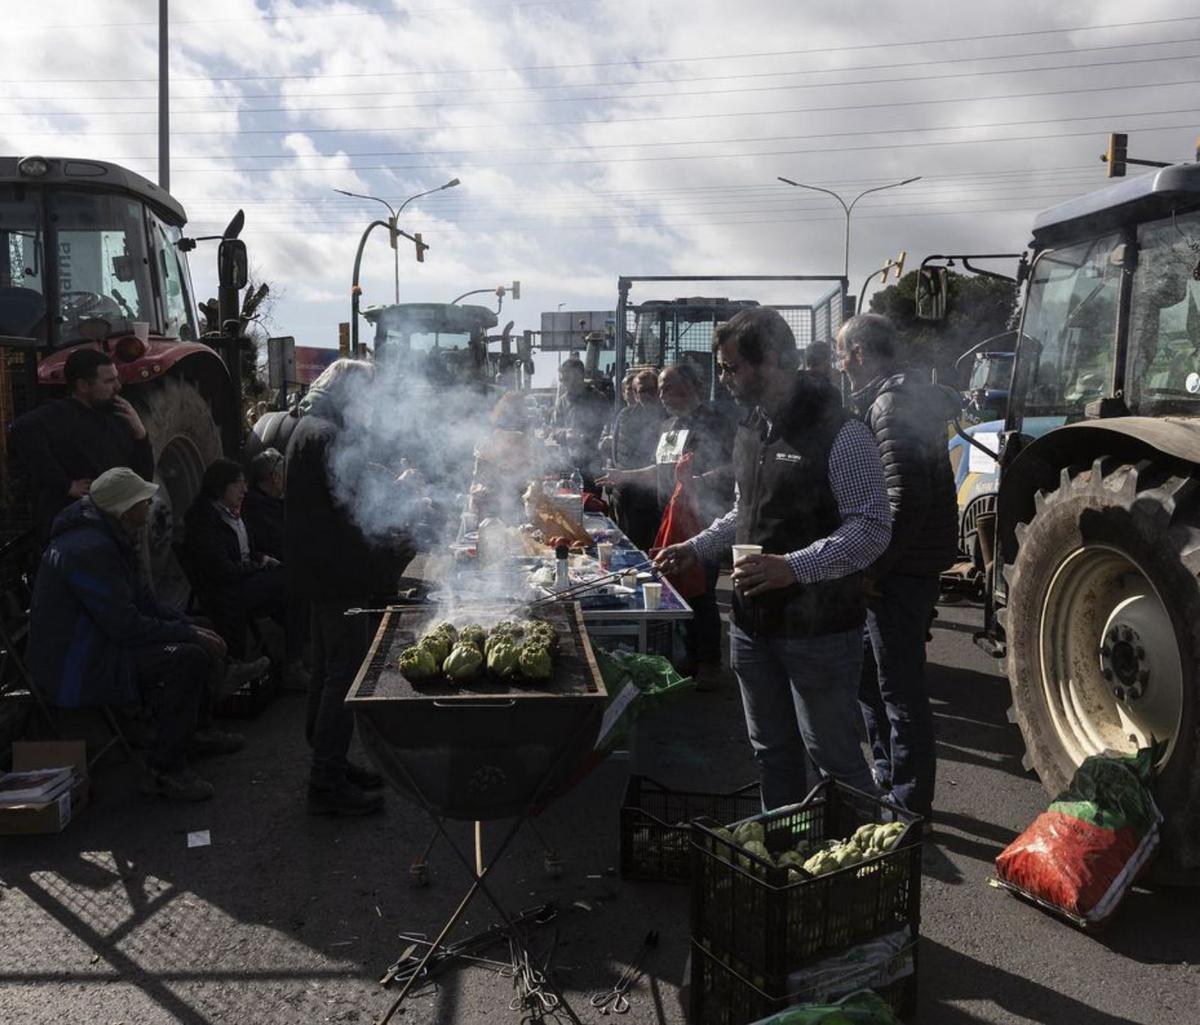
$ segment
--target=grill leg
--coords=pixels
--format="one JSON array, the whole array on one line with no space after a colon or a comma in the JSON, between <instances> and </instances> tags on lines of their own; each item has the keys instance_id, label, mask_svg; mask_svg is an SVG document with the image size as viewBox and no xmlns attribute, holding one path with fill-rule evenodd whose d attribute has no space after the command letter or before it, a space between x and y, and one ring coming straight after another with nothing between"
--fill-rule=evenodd
<instances>
[{"instance_id":1,"label":"grill leg","mask_svg":"<svg viewBox=\"0 0 1200 1025\"><path fill-rule=\"evenodd\" d=\"M543 863L545 876L554 880L562 877L563 871L563 863L558 851L552 847L538 826L535 819L531 817L528 822L529 827L534 833L542 847L544 859Z\"/></svg>"},{"instance_id":2,"label":"grill leg","mask_svg":"<svg viewBox=\"0 0 1200 1025\"><path fill-rule=\"evenodd\" d=\"M427 861L439 835L439 831L435 829L420 855L409 865L410 886L422 888L428 885L428 868Z\"/></svg>"}]
</instances>

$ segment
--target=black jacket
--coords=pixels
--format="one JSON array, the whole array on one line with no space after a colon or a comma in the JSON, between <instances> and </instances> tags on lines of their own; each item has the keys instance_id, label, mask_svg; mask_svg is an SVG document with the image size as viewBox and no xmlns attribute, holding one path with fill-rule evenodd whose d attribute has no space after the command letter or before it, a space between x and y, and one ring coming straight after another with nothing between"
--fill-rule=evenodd
<instances>
[{"instance_id":1,"label":"black jacket","mask_svg":"<svg viewBox=\"0 0 1200 1025\"><path fill-rule=\"evenodd\" d=\"M202 594L233 585L261 569L257 562L243 561L236 531L223 519L210 498L199 496L185 515L186 532L184 545L185 567L190 583Z\"/></svg>"},{"instance_id":2,"label":"black jacket","mask_svg":"<svg viewBox=\"0 0 1200 1025\"><path fill-rule=\"evenodd\" d=\"M926 577L937 576L955 562L958 544L958 516L956 492L948 455L947 421L957 415L957 406L939 389L902 372L876 379L853 396L856 408L878 441L885 472L893 520L891 541L886 551L867 573L876 579L889 574Z\"/></svg>"},{"instance_id":3,"label":"black jacket","mask_svg":"<svg viewBox=\"0 0 1200 1025\"><path fill-rule=\"evenodd\" d=\"M765 554L779 555L799 550L831 534L842 522L828 472L829 456L836 436L847 420L836 391L828 383L800 372L791 399L781 414L771 423L757 410L739 428L734 451L734 468L739 491L736 543L762 545ZM860 573L838 579L790 585L747 600L734 591L733 613L735 624L752 636L818 637L853 629L863 623L866 612Z\"/></svg>"},{"instance_id":4,"label":"black jacket","mask_svg":"<svg viewBox=\"0 0 1200 1025\"><path fill-rule=\"evenodd\" d=\"M318 603L351 605L394 596L401 573L416 551L410 546L388 546L371 543L354 521L350 511L332 492L328 469L328 457L341 426L328 417L309 412L300 419L288 442L284 562L290 589L298 597Z\"/></svg>"},{"instance_id":5,"label":"black jacket","mask_svg":"<svg viewBox=\"0 0 1200 1025\"><path fill-rule=\"evenodd\" d=\"M662 422L656 444L657 491L660 510L665 511L675 487L675 464L681 456L689 453L693 455L692 473L698 476L731 465L737 423L701 403L689 416L669 416ZM697 484L696 491L701 519L705 526L732 508L734 496L732 471ZM672 452L680 447L675 438L686 430L686 435L682 442L682 451Z\"/></svg>"},{"instance_id":6,"label":"black jacket","mask_svg":"<svg viewBox=\"0 0 1200 1025\"><path fill-rule=\"evenodd\" d=\"M284 558L285 536L285 499L271 496L256 487L251 487L246 493L242 508L242 518L246 525L252 550L272 557L282 562Z\"/></svg>"},{"instance_id":7,"label":"black jacket","mask_svg":"<svg viewBox=\"0 0 1200 1025\"><path fill-rule=\"evenodd\" d=\"M577 432L577 438L565 447L565 453L572 466L579 468L585 477L591 479L596 475L600 468L599 440L611 413L612 405L598 390L589 385L576 397L562 396L555 412L555 425L561 429L569 429Z\"/></svg>"},{"instance_id":8,"label":"black jacket","mask_svg":"<svg viewBox=\"0 0 1200 1025\"><path fill-rule=\"evenodd\" d=\"M33 491L34 521L39 540L44 544L48 539L55 516L73 501L67 492L73 480L94 479L106 470L119 466L127 466L149 481L154 477L154 456L149 438L135 440L125 422L114 413L97 411L69 396L41 405L18 418L11 429L11 441L20 469L28 479Z\"/></svg>"},{"instance_id":9,"label":"black jacket","mask_svg":"<svg viewBox=\"0 0 1200 1025\"><path fill-rule=\"evenodd\" d=\"M138 648L195 641L195 633L186 617L156 600L144 577L134 544L114 520L102 515L86 497L73 503L55 519L51 541L43 556L34 587L26 661L34 681L54 706L73 707L127 703L136 700L136 653Z\"/></svg>"}]
</instances>

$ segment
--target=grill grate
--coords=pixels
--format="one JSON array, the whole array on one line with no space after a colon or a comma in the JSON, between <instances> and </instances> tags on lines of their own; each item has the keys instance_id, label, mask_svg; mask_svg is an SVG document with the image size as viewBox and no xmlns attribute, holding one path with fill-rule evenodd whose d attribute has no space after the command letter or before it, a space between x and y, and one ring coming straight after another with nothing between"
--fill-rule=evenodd
<instances>
[{"instance_id":1,"label":"grill grate","mask_svg":"<svg viewBox=\"0 0 1200 1025\"><path fill-rule=\"evenodd\" d=\"M486 675L471 685L459 686L446 682L424 683L417 687L398 670L398 655L435 624L447 620L456 626L472 623L493 623L504 617L504 609L490 606L462 607L449 616L435 607L417 607L386 613L351 696L364 699L416 700L493 697L526 697L594 694L598 692L597 675L590 649L583 641L583 627L572 603L547 605L536 618L550 623L558 632L559 646L554 658L554 675L549 683L535 688L531 686L511 686L501 680Z\"/></svg>"}]
</instances>

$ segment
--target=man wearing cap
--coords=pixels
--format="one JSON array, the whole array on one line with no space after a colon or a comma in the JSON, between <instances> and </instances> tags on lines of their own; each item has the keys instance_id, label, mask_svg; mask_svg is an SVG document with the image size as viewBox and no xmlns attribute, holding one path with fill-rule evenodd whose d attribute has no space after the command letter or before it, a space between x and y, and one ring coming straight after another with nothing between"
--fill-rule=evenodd
<instances>
[{"instance_id":1,"label":"man wearing cap","mask_svg":"<svg viewBox=\"0 0 1200 1025\"><path fill-rule=\"evenodd\" d=\"M64 375L69 393L65 398L42 405L18 418L12 429L12 444L21 468L30 481L33 492L35 530L40 544L46 544L56 514L87 493L92 481L104 471L116 466L129 466L148 481L154 474L154 457L147 430L133 406L120 395L121 383L111 356L96 349L80 349L71 353L64 365Z\"/></svg>"},{"instance_id":2,"label":"man wearing cap","mask_svg":"<svg viewBox=\"0 0 1200 1025\"><path fill-rule=\"evenodd\" d=\"M143 792L175 800L194 801L212 797L213 787L187 767L186 753L225 753L241 747L242 738L197 725L205 722L209 681L226 648L218 634L157 601L142 574L137 543L157 487L126 466L107 470L92 481L88 495L69 505L55 520L34 588L27 662L35 683L55 707L135 704L144 689L161 686L155 737L148 757Z\"/></svg>"}]
</instances>

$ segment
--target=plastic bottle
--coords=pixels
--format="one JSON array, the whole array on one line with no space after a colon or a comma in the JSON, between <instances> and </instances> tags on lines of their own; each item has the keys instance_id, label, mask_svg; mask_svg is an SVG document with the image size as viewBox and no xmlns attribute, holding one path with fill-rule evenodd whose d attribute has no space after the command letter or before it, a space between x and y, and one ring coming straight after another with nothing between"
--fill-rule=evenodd
<instances>
[{"instance_id":1,"label":"plastic bottle","mask_svg":"<svg viewBox=\"0 0 1200 1025\"><path fill-rule=\"evenodd\" d=\"M554 590L563 590L570 586L569 571L569 548L565 545L560 545L555 548L555 577Z\"/></svg>"}]
</instances>

